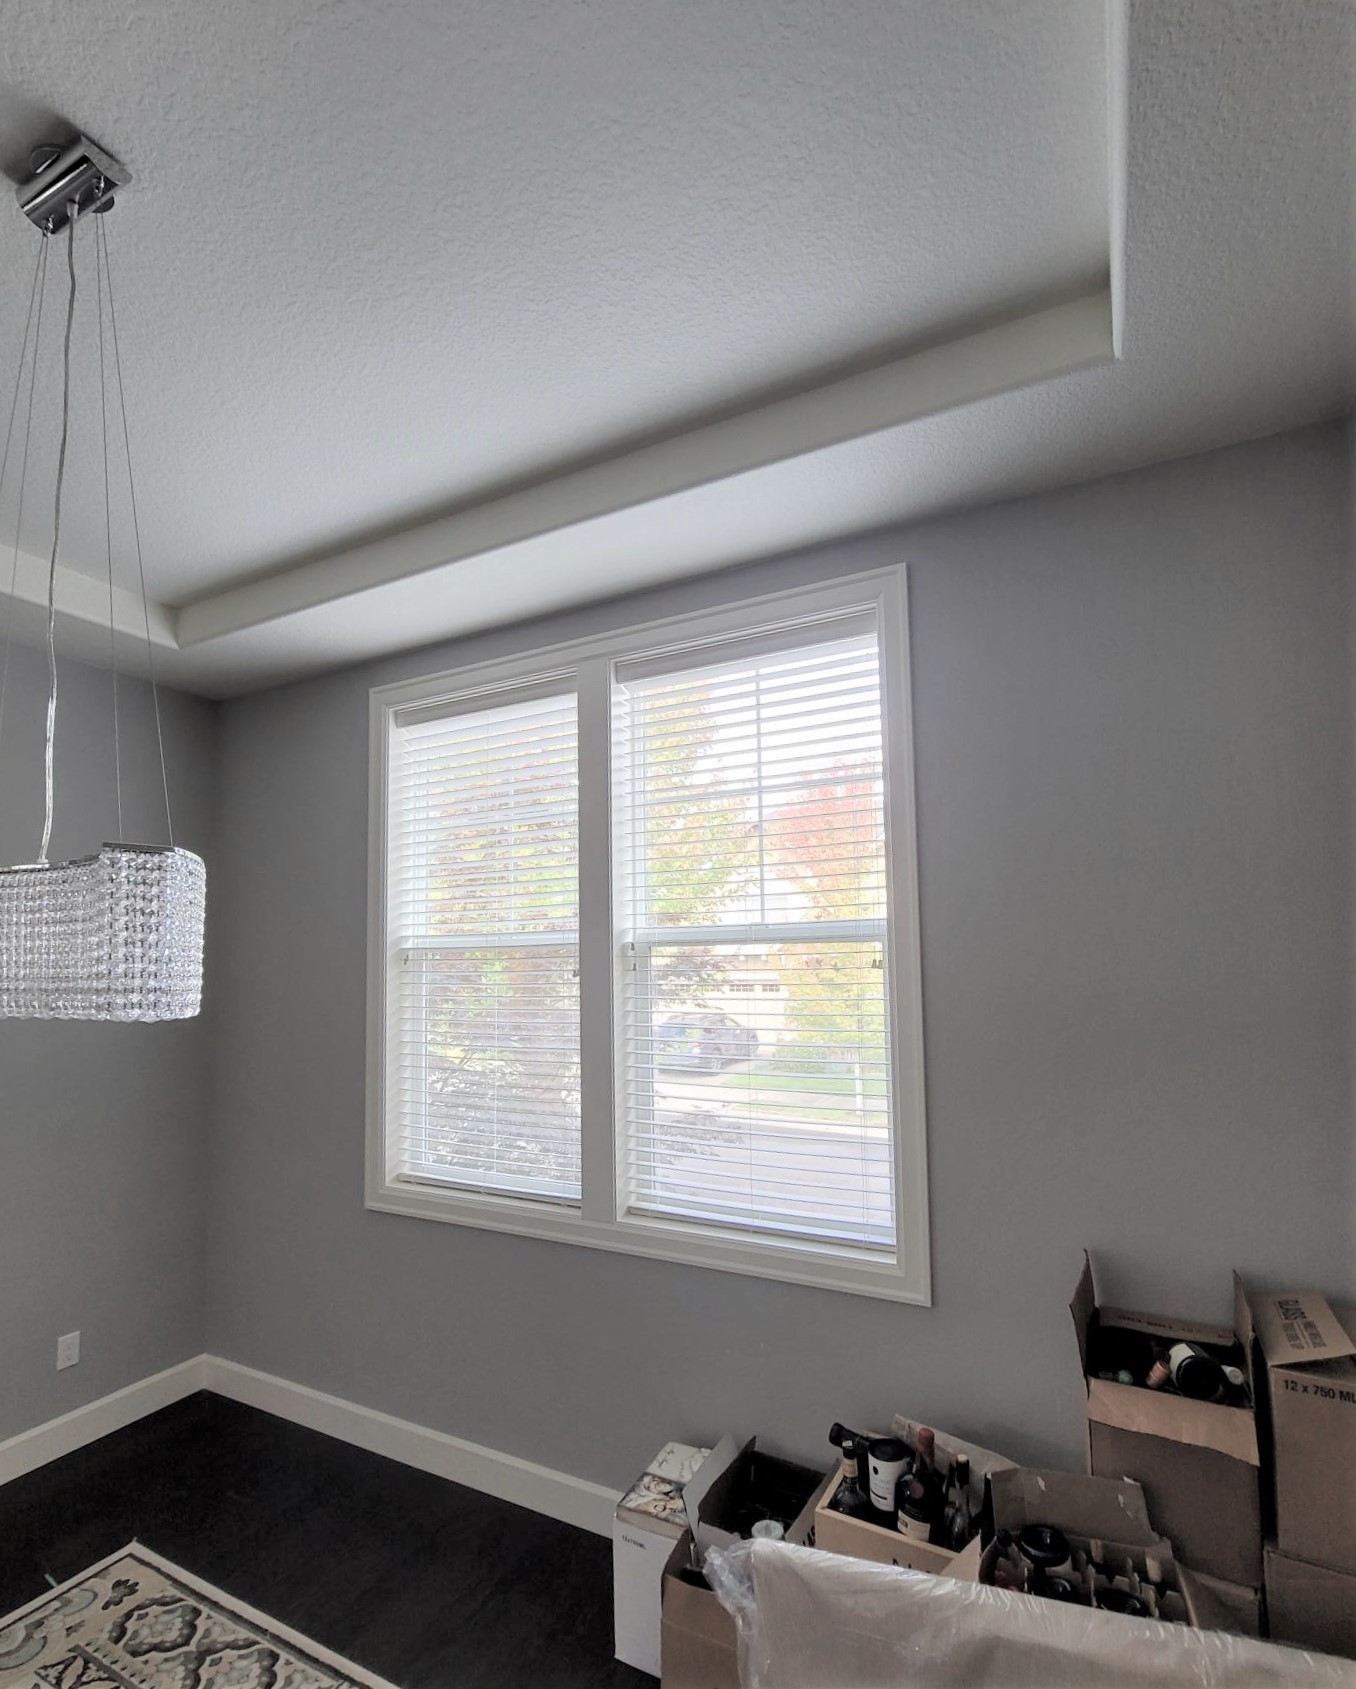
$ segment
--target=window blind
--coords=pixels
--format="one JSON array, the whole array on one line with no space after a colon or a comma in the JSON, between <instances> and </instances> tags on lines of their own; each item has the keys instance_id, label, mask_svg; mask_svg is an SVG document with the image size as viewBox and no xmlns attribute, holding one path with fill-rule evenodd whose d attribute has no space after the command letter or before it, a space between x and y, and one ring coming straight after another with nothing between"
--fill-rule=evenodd
<instances>
[{"instance_id":1,"label":"window blind","mask_svg":"<svg viewBox=\"0 0 1356 1689\"><path fill-rule=\"evenodd\" d=\"M617 670L613 691L614 785L620 949L621 1184L627 1213L893 1256L896 1245L887 966L887 880L879 643L874 621L856 615L842 625L800 629Z\"/></svg>"},{"instance_id":2,"label":"window blind","mask_svg":"<svg viewBox=\"0 0 1356 1689\"><path fill-rule=\"evenodd\" d=\"M387 1036L387 1166L392 1177L571 1204L580 1202L580 1170L576 699L558 686L485 708L427 707L394 716L388 762L387 925L389 997L395 1011Z\"/></svg>"}]
</instances>

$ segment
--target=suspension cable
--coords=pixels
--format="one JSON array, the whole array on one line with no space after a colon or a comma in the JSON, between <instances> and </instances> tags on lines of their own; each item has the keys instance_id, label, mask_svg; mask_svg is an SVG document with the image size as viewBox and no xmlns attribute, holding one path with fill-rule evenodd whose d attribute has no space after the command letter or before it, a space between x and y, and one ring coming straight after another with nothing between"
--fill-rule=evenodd
<instances>
[{"instance_id":1,"label":"suspension cable","mask_svg":"<svg viewBox=\"0 0 1356 1689\"><path fill-rule=\"evenodd\" d=\"M48 249L45 235L40 242L21 353L3 459L0 469L0 490L2 490L9 459L10 445L28 345L29 329L33 322L34 294L37 300L37 320L26 412L24 443L16 518L3 655L0 665L0 741L3 736L3 720L15 616L17 575L25 487L31 432L34 388L37 368Z\"/></svg>"},{"instance_id":2,"label":"suspension cable","mask_svg":"<svg viewBox=\"0 0 1356 1689\"><path fill-rule=\"evenodd\" d=\"M121 368L113 280L104 217L99 217L96 224L97 233L103 244L103 263L107 286L117 388L127 470L139 580L142 602L148 667L153 703L169 844L173 846L173 826L171 813L162 724L149 619L149 603L146 592L143 555L139 524L123 382Z\"/></svg>"},{"instance_id":3,"label":"suspension cable","mask_svg":"<svg viewBox=\"0 0 1356 1689\"><path fill-rule=\"evenodd\" d=\"M112 722L117 820L116 838L121 842L125 839L121 779L119 708L113 553L112 548L104 326L103 245L96 232L95 243L100 392L100 410L109 617L109 643L112 697Z\"/></svg>"},{"instance_id":4,"label":"suspension cable","mask_svg":"<svg viewBox=\"0 0 1356 1689\"><path fill-rule=\"evenodd\" d=\"M47 864L54 809L54 753L58 684L55 641L57 560L60 535L62 501L68 445L71 383L71 344L77 292L74 258L74 240L79 211L78 202L72 200L69 206L67 257L69 284L63 351L63 373L61 427L54 500L54 528L48 575L47 615L47 641L49 682L44 755L45 820L38 863Z\"/></svg>"}]
</instances>

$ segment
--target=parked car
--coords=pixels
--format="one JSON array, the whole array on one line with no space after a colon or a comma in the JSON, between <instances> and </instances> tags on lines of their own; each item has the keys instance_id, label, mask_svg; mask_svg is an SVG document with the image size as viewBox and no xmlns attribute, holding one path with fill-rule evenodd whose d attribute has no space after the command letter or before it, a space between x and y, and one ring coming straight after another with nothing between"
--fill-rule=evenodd
<instances>
[{"instance_id":1,"label":"parked car","mask_svg":"<svg viewBox=\"0 0 1356 1689\"><path fill-rule=\"evenodd\" d=\"M662 1069L684 1069L715 1072L727 1066L756 1058L759 1050L758 1034L729 1015L712 1011L704 1011L660 1023L655 1030L655 1064Z\"/></svg>"}]
</instances>

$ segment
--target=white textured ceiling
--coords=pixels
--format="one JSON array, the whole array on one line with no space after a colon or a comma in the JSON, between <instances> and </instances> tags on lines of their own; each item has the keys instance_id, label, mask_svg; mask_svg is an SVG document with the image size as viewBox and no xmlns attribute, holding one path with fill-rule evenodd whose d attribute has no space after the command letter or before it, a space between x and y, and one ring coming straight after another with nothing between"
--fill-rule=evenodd
<instances>
[{"instance_id":1,"label":"white textured ceiling","mask_svg":"<svg viewBox=\"0 0 1356 1689\"><path fill-rule=\"evenodd\" d=\"M1196 450L1339 411L1356 391L1352 279L1352 7L1343 0L1135 0L1121 67L1099 0L863 0L859 3L598 0L575 4L362 0L163 0L84 7L26 0L0 6L0 162L14 167L58 111L120 155L137 178L110 221L151 593L166 605L164 670L218 692L814 539ZM716 468L656 502L645 476L592 520L468 526L457 514L586 460L615 458L654 438L1105 285L1123 257L1122 358L1004 393L1025 376L957 388L994 393L855 440L826 425L827 448L731 476ZM91 365L80 364L64 565L88 576L104 568ZM0 216L0 380L7 406L36 238L15 211ZM41 556L51 533L46 497L25 513L22 549ZM43 393L35 452L51 454L55 393ZM0 541L13 542L13 484L0 501Z\"/></svg>"}]
</instances>

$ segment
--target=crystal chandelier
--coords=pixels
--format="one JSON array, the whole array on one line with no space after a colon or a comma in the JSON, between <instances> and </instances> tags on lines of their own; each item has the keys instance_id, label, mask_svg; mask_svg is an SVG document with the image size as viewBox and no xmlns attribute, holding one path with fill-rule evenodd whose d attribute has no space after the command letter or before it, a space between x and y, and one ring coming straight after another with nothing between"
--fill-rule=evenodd
<instances>
[{"instance_id":1,"label":"crystal chandelier","mask_svg":"<svg viewBox=\"0 0 1356 1689\"><path fill-rule=\"evenodd\" d=\"M0 870L0 1017L152 1021L194 1017L200 1008L206 870L199 856L175 846L160 720L105 224L102 215L131 176L117 161L83 137L63 150L51 146L33 154L34 177L16 190L20 208L41 233L0 472L0 492L4 487L26 368L28 384L8 618L0 680L0 730L3 724L18 563L49 250L63 236L67 274L60 441L56 467L47 603L48 692L44 758L45 816L37 861ZM112 367L142 603L168 844L106 843L92 855L60 863L47 860L53 820L57 698L55 588L70 421L72 331L76 315L76 230L92 224L98 320L99 372L113 684L112 722L119 837L122 833L122 792L113 614L112 520L109 491L108 368L105 359L105 294Z\"/></svg>"}]
</instances>

